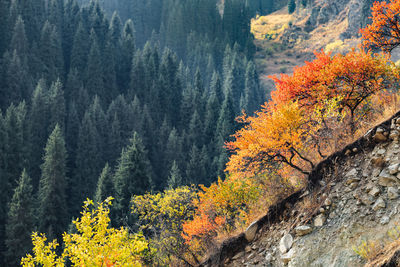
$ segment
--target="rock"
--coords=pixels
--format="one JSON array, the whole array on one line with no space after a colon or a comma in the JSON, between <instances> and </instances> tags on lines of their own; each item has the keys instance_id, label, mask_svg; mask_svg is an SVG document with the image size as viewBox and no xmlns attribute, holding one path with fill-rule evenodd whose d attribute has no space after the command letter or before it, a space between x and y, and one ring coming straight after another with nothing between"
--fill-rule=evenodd
<instances>
[{"instance_id":1,"label":"rock","mask_svg":"<svg viewBox=\"0 0 400 267\"><path fill-rule=\"evenodd\" d=\"M378 150L377 153L379 155L384 155L386 153L386 149L384 148L382 148Z\"/></svg>"},{"instance_id":2,"label":"rock","mask_svg":"<svg viewBox=\"0 0 400 267\"><path fill-rule=\"evenodd\" d=\"M374 177L380 176L378 175L380 174L382 169L380 168L375 168L374 170L373 168L372 175Z\"/></svg>"},{"instance_id":3,"label":"rock","mask_svg":"<svg viewBox=\"0 0 400 267\"><path fill-rule=\"evenodd\" d=\"M350 177L352 178L348 178L345 183L347 184L345 185L350 185L350 184L358 182L357 183L360 181L360 178L356 177Z\"/></svg>"},{"instance_id":4,"label":"rock","mask_svg":"<svg viewBox=\"0 0 400 267\"><path fill-rule=\"evenodd\" d=\"M258 224L257 222L253 222L246 230L245 233L245 237L248 242L249 242L253 241L257 232L258 228Z\"/></svg>"},{"instance_id":5,"label":"rock","mask_svg":"<svg viewBox=\"0 0 400 267\"><path fill-rule=\"evenodd\" d=\"M316 216L314 220L314 226L319 227L323 226L326 220L326 219L325 215L321 214L317 216Z\"/></svg>"},{"instance_id":6,"label":"rock","mask_svg":"<svg viewBox=\"0 0 400 267\"><path fill-rule=\"evenodd\" d=\"M290 250L293 244L293 238L291 234L286 234L281 238L279 248L280 252L283 254Z\"/></svg>"},{"instance_id":7,"label":"rock","mask_svg":"<svg viewBox=\"0 0 400 267\"><path fill-rule=\"evenodd\" d=\"M347 172L345 176L348 177L356 176L358 173L358 171L354 168L352 169L348 172Z\"/></svg>"},{"instance_id":8,"label":"rock","mask_svg":"<svg viewBox=\"0 0 400 267\"><path fill-rule=\"evenodd\" d=\"M271 253L267 253L265 257L265 260L268 265L272 260L273 257Z\"/></svg>"},{"instance_id":9,"label":"rock","mask_svg":"<svg viewBox=\"0 0 400 267\"><path fill-rule=\"evenodd\" d=\"M295 250L293 249L292 248L289 252L281 256L281 259L285 265L286 264L289 263L295 256Z\"/></svg>"},{"instance_id":10,"label":"rock","mask_svg":"<svg viewBox=\"0 0 400 267\"><path fill-rule=\"evenodd\" d=\"M253 252L252 254L251 252L251 254L247 256L247 260L249 260L253 258L253 257L257 254Z\"/></svg>"},{"instance_id":11,"label":"rock","mask_svg":"<svg viewBox=\"0 0 400 267\"><path fill-rule=\"evenodd\" d=\"M384 171L383 169L379 175L379 185L387 187L388 186L392 186L396 184L397 180L398 179L394 176L390 174L384 169Z\"/></svg>"},{"instance_id":12,"label":"rock","mask_svg":"<svg viewBox=\"0 0 400 267\"><path fill-rule=\"evenodd\" d=\"M383 216L380 221L381 224L384 225L389 223L390 219L388 216Z\"/></svg>"},{"instance_id":13,"label":"rock","mask_svg":"<svg viewBox=\"0 0 400 267\"><path fill-rule=\"evenodd\" d=\"M244 256L246 254L244 253L246 252L242 251L238 253L232 258L232 260L236 260Z\"/></svg>"},{"instance_id":14,"label":"rock","mask_svg":"<svg viewBox=\"0 0 400 267\"><path fill-rule=\"evenodd\" d=\"M353 189L357 188L359 183L358 182L354 182L352 183L351 183L349 187L351 188L349 189Z\"/></svg>"},{"instance_id":15,"label":"rock","mask_svg":"<svg viewBox=\"0 0 400 267\"><path fill-rule=\"evenodd\" d=\"M362 196L360 199L360 200L364 205L368 206L374 203L374 201L372 197L370 196Z\"/></svg>"},{"instance_id":16,"label":"rock","mask_svg":"<svg viewBox=\"0 0 400 267\"><path fill-rule=\"evenodd\" d=\"M303 236L308 234L312 232L312 228L310 226L302 225L297 227L296 226L295 231L297 236Z\"/></svg>"},{"instance_id":17,"label":"rock","mask_svg":"<svg viewBox=\"0 0 400 267\"><path fill-rule=\"evenodd\" d=\"M319 210L320 213L325 213L325 209L321 207Z\"/></svg>"},{"instance_id":18,"label":"rock","mask_svg":"<svg viewBox=\"0 0 400 267\"><path fill-rule=\"evenodd\" d=\"M389 138L393 140L398 140L400 134L399 131L395 130L392 130L390 133Z\"/></svg>"},{"instance_id":19,"label":"rock","mask_svg":"<svg viewBox=\"0 0 400 267\"><path fill-rule=\"evenodd\" d=\"M397 173L399 168L400 163L399 165L399 163L396 163L391 165L388 167L388 171L390 175L391 174L393 175Z\"/></svg>"},{"instance_id":20,"label":"rock","mask_svg":"<svg viewBox=\"0 0 400 267\"><path fill-rule=\"evenodd\" d=\"M381 157L373 157L371 160L371 162L374 167L378 167L380 168L384 166L385 162L383 158Z\"/></svg>"},{"instance_id":21,"label":"rock","mask_svg":"<svg viewBox=\"0 0 400 267\"><path fill-rule=\"evenodd\" d=\"M386 204L382 198L378 198L374 205L373 205L372 209L375 211L380 210L378 209L382 209L386 207Z\"/></svg>"},{"instance_id":22,"label":"rock","mask_svg":"<svg viewBox=\"0 0 400 267\"><path fill-rule=\"evenodd\" d=\"M370 195L374 197L377 197L380 193L380 189L376 186L374 186L369 192Z\"/></svg>"},{"instance_id":23,"label":"rock","mask_svg":"<svg viewBox=\"0 0 400 267\"><path fill-rule=\"evenodd\" d=\"M356 147L352 149L352 152L357 153L358 152L358 148Z\"/></svg>"},{"instance_id":24,"label":"rock","mask_svg":"<svg viewBox=\"0 0 400 267\"><path fill-rule=\"evenodd\" d=\"M246 246L245 249L246 254L247 253L251 252L251 250L252 250L250 246Z\"/></svg>"},{"instance_id":25,"label":"rock","mask_svg":"<svg viewBox=\"0 0 400 267\"><path fill-rule=\"evenodd\" d=\"M398 189L394 187L388 187L388 198L392 200L397 199L399 195L398 193Z\"/></svg>"}]
</instances>

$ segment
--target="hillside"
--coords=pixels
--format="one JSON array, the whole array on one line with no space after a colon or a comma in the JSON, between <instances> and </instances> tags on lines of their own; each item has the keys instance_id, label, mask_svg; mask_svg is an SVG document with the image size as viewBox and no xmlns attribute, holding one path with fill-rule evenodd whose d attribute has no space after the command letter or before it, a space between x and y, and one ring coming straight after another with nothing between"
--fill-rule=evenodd
<instances>
[{"instance_id":1,"label":"hillside","mask_svg":"<svg viewBox=\"0 0 400 267\"><path fill-rule=\"evenodd\" d=\"M255 37L255 42L257 49L255 57L259 72L262 73L261 78L262 82L272 91L273 85L267 77L271 75L282 73L290 73L294 67L303 65L306 60L308 61L314 58L313 52L323 49L327 52L338 53L343 53L347 52L360 44L360 38L359 29L365 27L370 21L370 8L373 2L370 0L348 0L334 1L323 0L319 1L307 1L306 7L297 0L296 11L292 14L288 14L288 10L286 6L268 15L253 17L251 25L251 30ZM395 62L400 59L400 52L397 48L392 54L392 60Z\"/></svg>"},{"instance_id":2,"label":"hillside","mask_svg":"<svg viewBox=\"0 0 400 267\"><path fill-rule=\"evenodd\" d=\"M286 266L355 266L364 266L365 260L359 257L354 250L362 248L363 241L369 242L366 248L371 250L367 256L376 258L376 267L389 262L400 248L396 242L384 255L377 254L381 245L392 242L399 237L398 223L400 216L398 210L400 203L399 198L399 146L400 112L390 119L367 132L364 136L319 164L308 177L310 183L307 188L270 207L266 215L254 223L242 234L223 243L222 249L212 256L203 266Z\"/></svg>"},{"instance_id":3,"label":"hillside","mask_svg":"<svg viewBox=\"0 0 400 267\"><path fill-rule=\"evenodd\" d=\"M400 234L398 209L400 204L399 199L400 179L399 170L399 147L400 114L398 113L384 122L369 130L359 139L319 163L307 177L308 186L265 210L264 216L250 224L246 231L223 242L201 266L363 266L368 262L369 266L399 266L398 257L400 249L398 239ZM349 1L315 1L299 8L292 14L288 14L287 7L265 16L258 16L252 19L251 30L254 35L257 48L256 61L263 83L274 91L274 84L267 76L283 73L291 74L295 66L301 66L315 58L313 51L322 49L333 54L346 53L357 47L361 42L359 30L369 23L371 1L353 0ZM396 62L399 58L399 48L391 52L391 59Z\"/></svg>"}]
</instances>

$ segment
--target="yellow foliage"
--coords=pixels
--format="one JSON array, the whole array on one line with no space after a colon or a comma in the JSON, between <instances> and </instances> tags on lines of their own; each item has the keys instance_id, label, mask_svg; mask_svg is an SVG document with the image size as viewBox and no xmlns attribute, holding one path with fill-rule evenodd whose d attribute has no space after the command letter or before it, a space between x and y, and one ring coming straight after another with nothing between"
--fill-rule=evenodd
<instances>
[{"instance_id":1,"label":"yellow foliage","mask_svg":"<svg viewBox=\"0 0 400 267\"><path fill-rule=\"evenodd\" d=\"M23 266L65 266L66 258L75 266L141 266L141 259L148 251L148 244L142 234L129 234L128 230L122 227L119 229L111 228L109 215L111 202L112 198L107 198L104 202L99 204L97 208L93 209L94 205L92 200L85 201L84 209L81 218L73 221L78 233L63 233L63 250L61 256L56 255L56 248L59 246L56 240L46 244L47 239L44 234L33 233L32 238L34 247L33 250L33 255L29 254L20 261Z\"/></svg>"},{"instance_id":2,"label":"yellow foliage","mask_svg":"<svg viewBox=\"0 0 400 267\"><path fill-rule=\"evenodd\" d=\"M169 189L159 193L155 194L148 193L140 196L134 196L132 199L132 212L138 215L138 222L140 229L151 237L151 245L157 249L153 259L154 265L168 265L174 260L170 257L189 258L193 256L185 256L188 252L188 247L185 243L181 235L183 223L187 220L192 219L194 212L193 200L197 196L195 188L184 186L173 189Z\"/></svg>"}]
</instances>

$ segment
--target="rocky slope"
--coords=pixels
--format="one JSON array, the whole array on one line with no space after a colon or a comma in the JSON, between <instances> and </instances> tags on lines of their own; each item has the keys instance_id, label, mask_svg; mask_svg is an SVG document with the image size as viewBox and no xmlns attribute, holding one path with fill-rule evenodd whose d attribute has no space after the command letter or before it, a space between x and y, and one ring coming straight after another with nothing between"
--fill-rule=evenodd
<instances>
[{"instance_id":1,"label":"rocky slope","mask_svg":"<svg viewBox=\"0 0 400 267\"><path fill-rule=\"evenodd\" d=\"M400 180L400 146L399 142L400 128L400 112L394 117L370 131L364 136L319 164L309 177L310 184L308 188L291 196L269 209L267 215L251 225L246 232L225 242L220 249L205 262L202 266L359 266L363 266L366 262L355 253L353 247L359 245L364 240L373 240L378 242L388 238L388 231L394 229L400 219L400 202L399 198Z\"/></svg>"}]
</instances>

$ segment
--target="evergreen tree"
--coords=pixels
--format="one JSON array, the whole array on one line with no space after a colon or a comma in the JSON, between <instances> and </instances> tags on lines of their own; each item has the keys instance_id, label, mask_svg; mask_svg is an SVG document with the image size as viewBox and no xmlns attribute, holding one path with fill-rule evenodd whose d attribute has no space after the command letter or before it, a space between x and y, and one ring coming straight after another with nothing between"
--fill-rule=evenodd
<instances>
[{"instance_id":1,"label":"evergreen tree","mask_svg":"<svg viewBox=\"0 0 400 267\"><path fill-rule=\"evenodd\" d=\"M6 136L5 151L5 169L4 171L6 188L2 188L2 194L4 194L7 199L10 199L12 195L12 188L15 188L17 180L23 169L27 164L28 155L27 136L27 124L26 120L27 112L25 102L21 102L18 106L11 104L6 112L4 120L4 127Z\"/></svg>"},{"instance_id":2,"label":"evergreen tree","mask_svg":"<svg viewBox=\"0 0 400 267\"><path fill-rule=\"evenodd\" d=\"M5 155L6 151L7 137L5 129L5 125L2 113L0 111L0 187L7 192L9 185L5 173L6 165L6 160ZM7 203L9 200L7 194L3 193L0 196L0 264L4 264L3 260L5 259L3 254L6 250L5 245L5 226L7 214Z\"/></svg>"},{"instance_id":3,"label":"evergreen tree","mask_svg":"<svg viewBox=\"0 0 400 267\"><path fill-rule=\"evenodd\" d=\"M176 188L182 185L182 179L179 168L175 160L174 160L171 167L170 173L168 179L168 187L172 189L172 188Z\"/></svg>"},{"instance_id":4,"label":"evergreen tree","mask_svg":"<svg viewBox=\"0 0 400 267\"><path fill-rule=\"evenodd\" d=\"M90 52L88 57L88 61L86 73L86 81L85 86L90 96L94 96L96 94L103 98L105 94L104 89L104 85L102 77L103 71L99 48L96 33L92 29L90 39L91 37L91 47Z\"/></svg>"},{"instance_id":5,"label":"evergreen tree","mask_svg":"<svg viewBox=\"0 0 400 267\"><path fill-rule=\"evenodd\" d=\"M49 110L50 114L49 123L49 131L47 132L51 132L51 129L55 129L54 128L57 123L63 133L65 129L66 107L65 106L64 92L62 88L62 84L58 78L55 82L53 82L50 88L49 93Z\"/></svg>"},{"instance_id":6,"label":"evergreen tree","mask_svg":"<svg viewBox=\"0 0 400 267\"><path fill-rule=\"evenodd\" d=\"M139 135L135 132L130 140L130 144L125 148L122 151L114 177L114 183L116 199L116 207L118 223L122 223L124 217L129 214L129 206L130 200L133 195L139 195L143 194L151 188L152 181L151 180L151 173L150 164L146 154L146 152Z\"/></svg>"},{"instance_id":7,"label":"evergreen tree","mask_svg":"<svg viewBox=\"0 0 400 267\"><path fill-rule=\"evenodd\" d=\"M32 97L29 114L28 115L29 119L28 123L29 131L30 157L30 167L29 171L32 177L33 185L36 190L38 187L40 176L40 165L42 161L43 149L46 143L47 139L49 135L49 120L50 114L48 96L48 91L46 87L46 83L42 78L38 83Z\"/></svg>"},{"instance_id":8,"label":"evergreen tree","mask_svg":"<svg viewBox=\"0 0 400 267\"><path fill-rule=\"evenodd\" d=\"M39 228L40 232L44 232L51 241L54 237L61 241L61 235L67 225L68 220L67 207L67 202L66 189L67 185L66 168L67 155L64 138L60 127L57 124L49 137L45 149L44 162L41 167L42 169L42 175L40 181L38 196L39 204L38 212L39 220Z\"/></svg>"},{"instance_id":9,"label":"evergreen tree","mask_svg":"<svg viewBox=\"0 0 400 267\"><path fill-rule=\"evenodd\" d=\"M296 7L296 0L289 0L288 5L288 10L289 14L291 14L295 11Z\"/></svg>"},{"instance_id":10,"label":"evergreen tree","mask_svg":"<svg viewBox=\"0 0 400 267\"><path fill-rule=\"evenodd\" d=\"M88 197L93 196L95 189L92 185L97 183L98 175L101 171L105 163L105 158L104 154L106 146L106 135L105 131L106 121L105 115L100 105L100 101L96 96L93 102L86 112L84 116L79 129L78 140L76 155L76 166L74 184L75 189L74 192L75 203L80 203Z\"/></svg>"},{"instance_id":11,"label":"evergreen tree","mask_svg":"<svg viewBox=\"0 0 400 267\"><path fill-rule=\"evenodd\" d=\"M98 180L97 185L96 191L94 197L95 204L96 203L100 203L106 199L107 197L115 195L114 194L113 179L113 175L108 163L107 162L101 173Z\"/></svg>"},{"instance_id":12,"label":"evergreen tree","mask_svg":"<svg viewBox=\"0 0 400 267\"><path fill-rule=\"evenodd\" d=\"M31 234L34 229L35 221L35 214L34 210L35 206L35 200L33 194L33 189L30 178L25 170L23 170L22 174L14 191L14 193L10 203L6 228L6 232L7 236L6 240L7 250L7 254L6 259L8 266L18 266L21 258L26 255L27 252L31 250L32 245Z\"/></svg>"},{"instance_id":13,"label":"evergreen tree","mask_svg":"<svg viewBox=\"0 0 400 267\"><path fill-rule=\"evenodd\" d=\"M28 66L25 64L24 60L21 59L16 50L14 50L12 54L6 53L4 57L4 65L6 69L4 75L4 82L6 86L2 89L4 98L2 96L2 103L3 107L6 107L12 103L16 104L23 99L27 99L27 98L31 93L31 77L29 74Z\"/></svg>"},{"instance_id":14,"label":"evergreen tree","mask_svg":"<svg viewBox=\"0 0 400 267\"><path fill-rule=\"evenodd\" d=\"M26 61L29 50L29 44L26 36L25 29L25 25L23 20L21 16L18 16L16 23L14 27L13 34L11 40L10 47L10 51L16 51L22 60Z\"/></svg>"},{"instance_id":15,"label":"evergreen tree","mask_svg":"<svg viewBox=\"0 0 400 267\"><path fill-rule=\"evenodd\" d=\"M73 43L71 55L70 64L71 69L75 68L80 75L81 80L82 79L86 76L83 76L86 70L87 61L90 48L90 43L89 36L83 24L80 22L75 33Z\"/></svg>"},{"instance_id":16,"label":"evergreen tree","mask_svg":"<svg viewBox=\"0 0 400 267\"><path fill-rule=\"evenodd\" d=\"M64 66L62 49L60 40L60 36L56 29L56 26L51 25L47 20L42 29L40 40L40 50L39 48L40 65L41 67L39 75L46 79L49 82L54 82L58 78L64 78L64 73L63 68Z\"/></svg>"}]
</instances>

